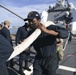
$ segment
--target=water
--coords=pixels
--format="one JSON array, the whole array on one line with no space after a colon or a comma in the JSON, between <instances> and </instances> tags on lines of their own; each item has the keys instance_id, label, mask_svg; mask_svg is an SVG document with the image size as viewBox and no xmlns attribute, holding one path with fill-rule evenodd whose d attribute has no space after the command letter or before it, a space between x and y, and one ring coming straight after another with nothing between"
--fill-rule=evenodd
<instances>
[{"instance_id":1,"label":"water","mask_svg":"<svg viewBox=\"0 0 76 75\"><path fill-rule=\"evenodd\" d=\"M10 33L11 34L16 34L18 29L18 27L11 27L10 29L9 27Z\"/></svg>"}]
</instances>

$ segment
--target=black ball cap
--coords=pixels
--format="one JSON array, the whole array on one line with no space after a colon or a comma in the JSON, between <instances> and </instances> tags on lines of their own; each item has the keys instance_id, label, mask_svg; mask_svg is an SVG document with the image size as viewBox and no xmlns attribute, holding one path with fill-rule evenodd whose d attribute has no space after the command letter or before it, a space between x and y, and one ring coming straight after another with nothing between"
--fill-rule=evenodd
<instances>
[{"instance_id":1,"label":"black ball cap","mask_svg":"<svg viewBox=\"0 0 76 75\"><path fill-rule=\"evenodd\" d=\"M36 11L31 11L31 13L30 11L27 17L27 18L24 19L24 21L31 20L35 18L40 18L40 14Z\"/></svg>"}]
</instances>

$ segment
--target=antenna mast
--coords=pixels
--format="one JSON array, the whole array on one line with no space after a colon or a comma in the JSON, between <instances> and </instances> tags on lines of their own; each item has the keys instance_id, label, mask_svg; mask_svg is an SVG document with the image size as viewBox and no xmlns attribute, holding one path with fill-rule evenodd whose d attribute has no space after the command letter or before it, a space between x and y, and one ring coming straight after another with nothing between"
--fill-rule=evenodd
<instances>
[{"instance_id":1,"label":"antenna mast","mask_svg":"<svg viewBox=\"0 0 76 75\"><path fill-rule=\"evenodd\" d=\"M0 8L1 7L15 15L21 19L24 20L23 18L15 13L4 6L0 4Z\"/></svg>"}]
</instances>

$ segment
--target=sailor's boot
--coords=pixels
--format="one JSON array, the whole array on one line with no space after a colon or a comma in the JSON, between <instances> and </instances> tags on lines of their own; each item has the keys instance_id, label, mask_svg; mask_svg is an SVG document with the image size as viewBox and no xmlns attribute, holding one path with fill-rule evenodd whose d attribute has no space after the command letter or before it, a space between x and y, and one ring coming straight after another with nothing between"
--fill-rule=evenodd
<instances>
[{"instance_id":1,"label":"sailor's boot","mask_svg":"<svg viewBox=\"0 0 76 75\"><path fill-rule=\"evenodd\" d=\"M22 75L26 75L23 73L22 64L22 63L19 63L19 74Z\"/></svg>"},{"instance_id":2,"label":"sailor's boot","mask_svg":"<svg viewBox=\"0 0 76 75\"><path fill-rule=\"evenodd\" d=\"M31 71L31 70L28 66L28 62L29 61L25 60L25 65L24 69L29 70L27 71Z\"/></svg>"}]
</instances>

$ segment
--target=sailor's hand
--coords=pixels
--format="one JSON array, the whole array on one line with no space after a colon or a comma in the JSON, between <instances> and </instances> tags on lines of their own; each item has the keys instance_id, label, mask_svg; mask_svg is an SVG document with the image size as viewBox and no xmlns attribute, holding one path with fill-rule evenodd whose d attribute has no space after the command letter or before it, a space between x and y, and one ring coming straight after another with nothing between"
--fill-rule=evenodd
<instances>
[{"instance_id":1,"label":"sailor's hand","mask_svg":"<svg viewBox=\"0 0 76 75\"><path fill-rule=\"evenodd\" d=\"M38 27L41 31L46 32L47 29L46 28L43 24L40 24Z\"/></svg>"},{"instance_id":2,"label":"sailor's hand","mask_svg":"<svg viewBox=\"0 0 76 75\"><path fill-rule=\"evenodd\" d=\"M26 48L25 51L28 51L29 49L30 48Z\"/></svg>"}]
</instances>

